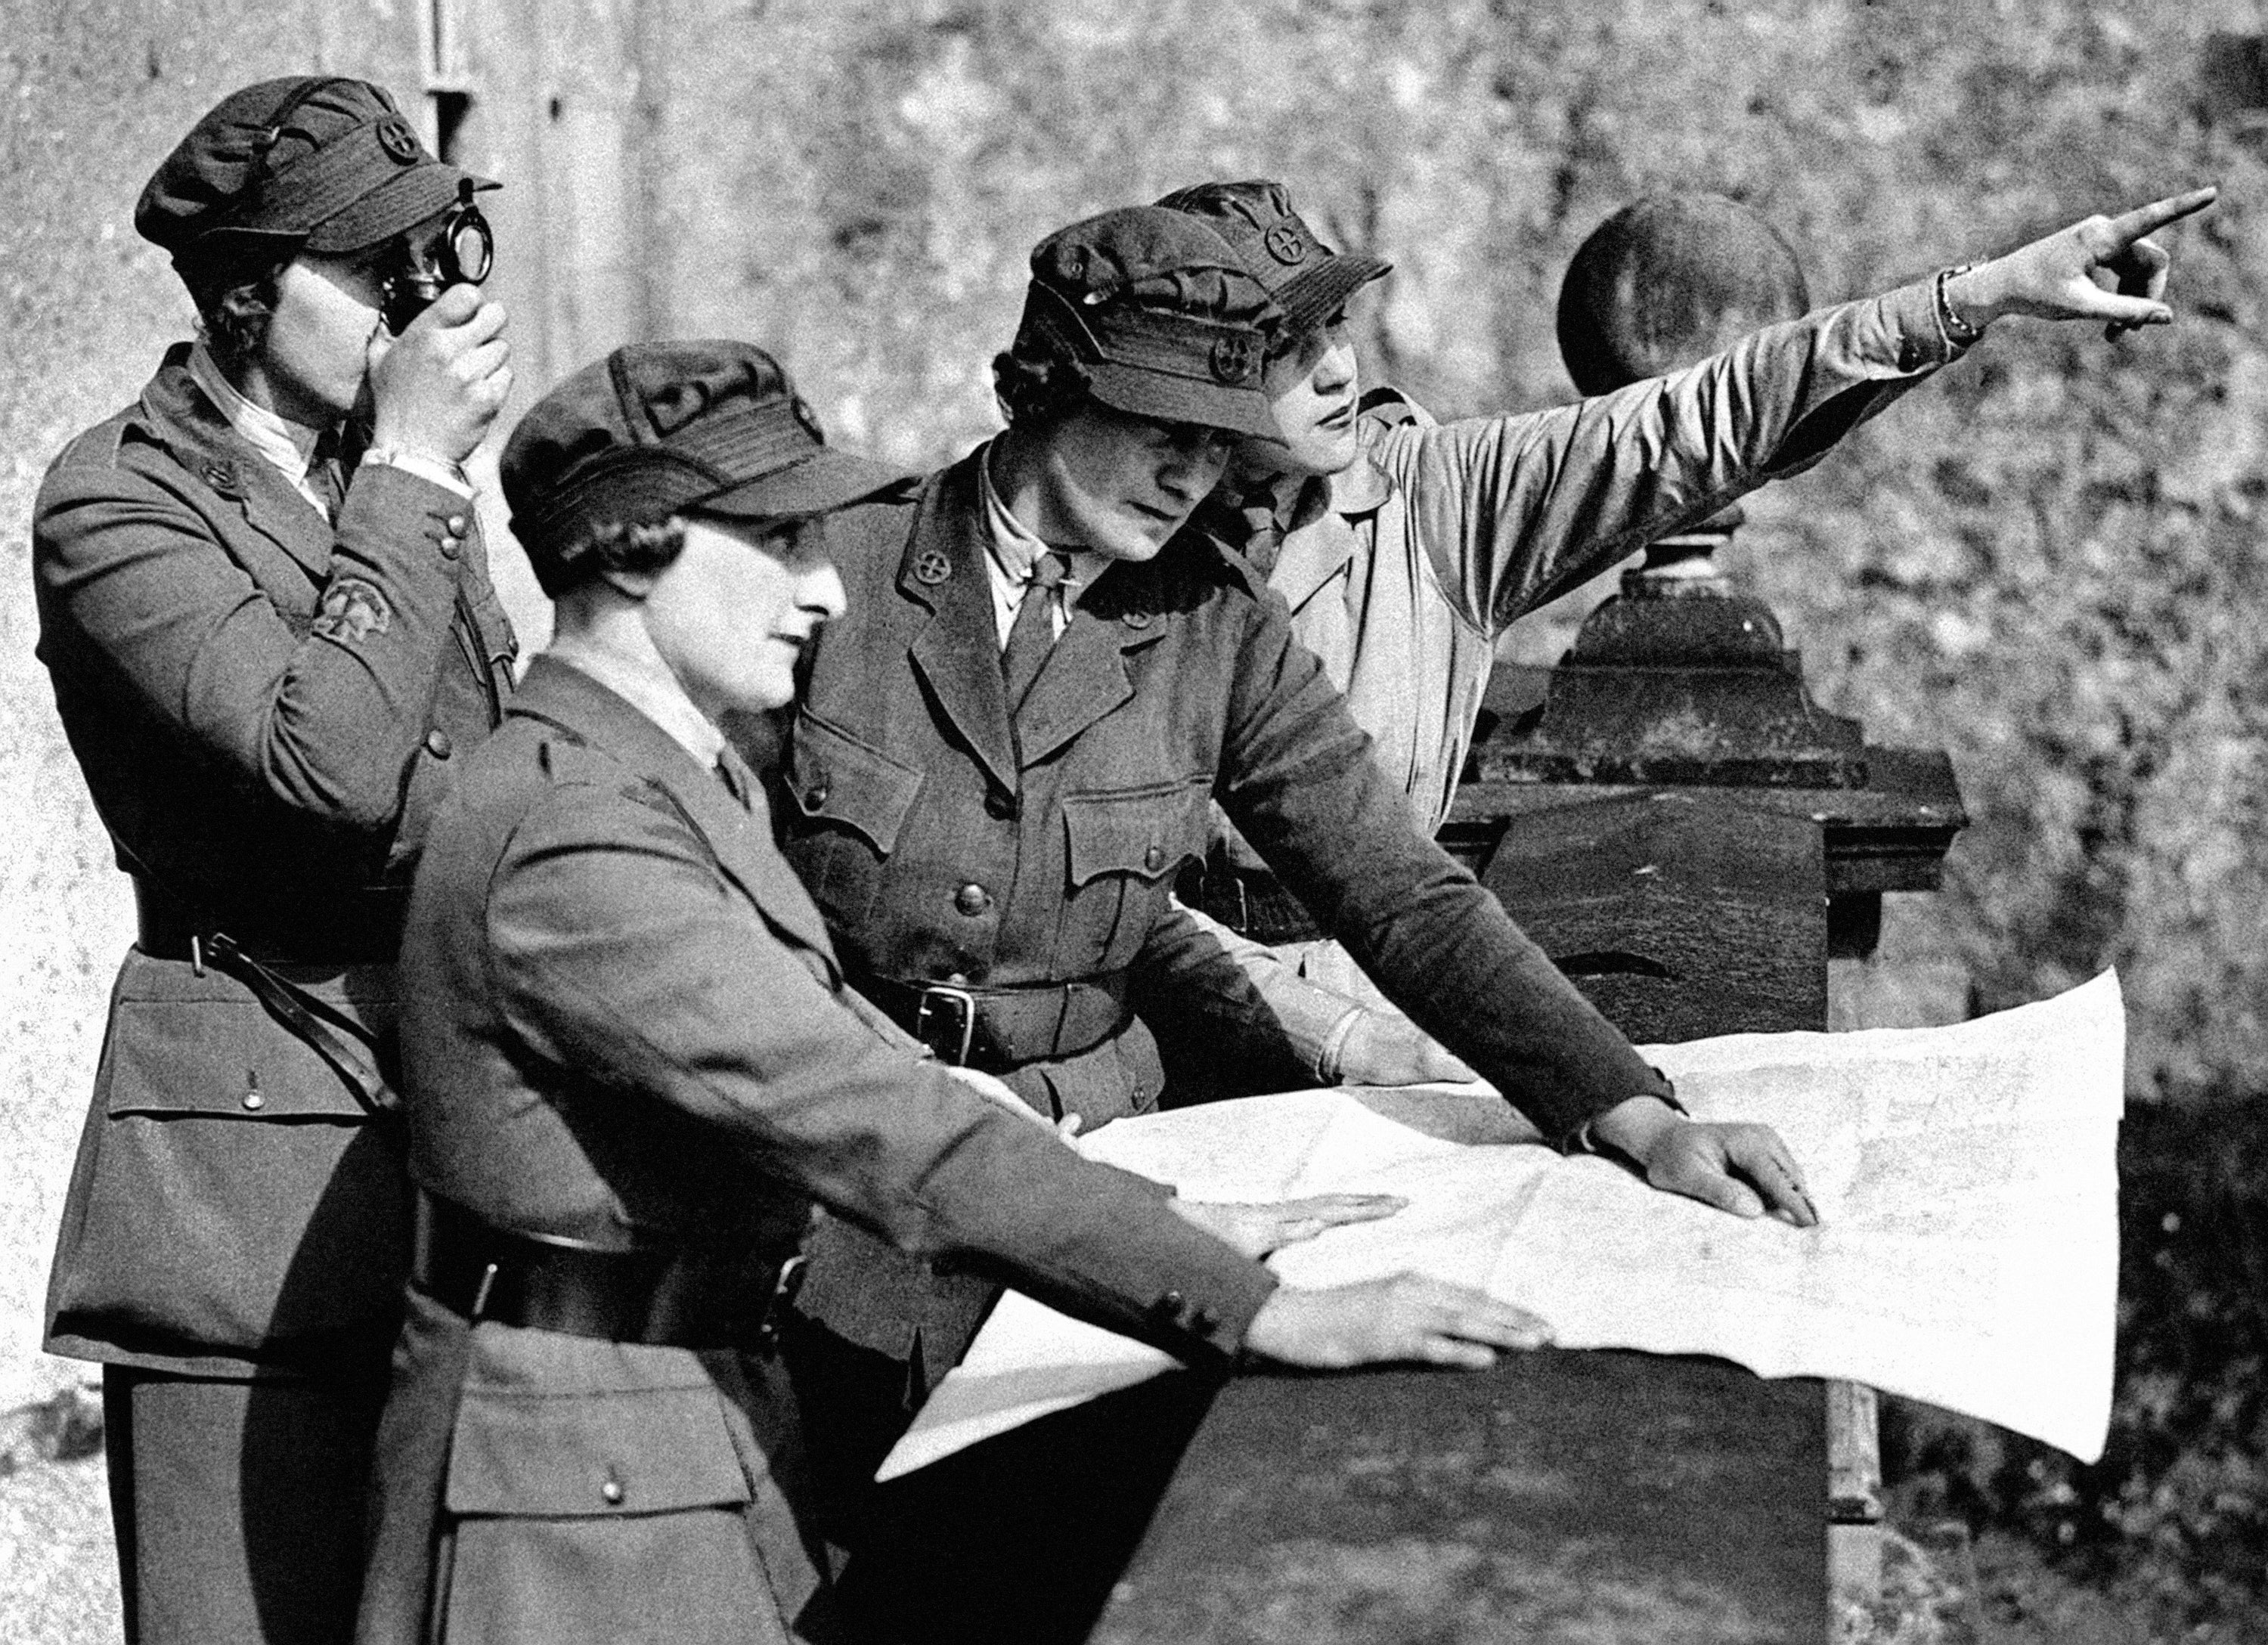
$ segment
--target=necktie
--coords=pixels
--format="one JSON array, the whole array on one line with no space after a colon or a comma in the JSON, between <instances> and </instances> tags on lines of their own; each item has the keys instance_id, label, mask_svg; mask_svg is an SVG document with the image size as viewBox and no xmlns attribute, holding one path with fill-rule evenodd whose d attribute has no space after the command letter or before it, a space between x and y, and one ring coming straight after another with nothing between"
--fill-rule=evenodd
<instances>
[{"instance_id":1,"label":"necktie","mask_svg":"<svg viewBox=\"0 0 2268 1645\"><path fill-rule=\"evenodd\" d=\"M1055 643L1054 617L1057 593L1068 571L1068 560L1056 550L1044 551L1034 564L1001 659L1007 705L1012 714L1019 708Z\"/></svg>"},{"instance_id":2,"label":"necktie","mask_svg":"<svg viewBox=\"0 0 2268 1645\"><path fill-rule=\"evenodd\" d=\"M327 518L335 522L342 505L346 489L346 480L339 455L341 444L339 432L334 427L320 434L311 454L307 476L308 486L322 501Z\"/></svg>"}]
</instances>

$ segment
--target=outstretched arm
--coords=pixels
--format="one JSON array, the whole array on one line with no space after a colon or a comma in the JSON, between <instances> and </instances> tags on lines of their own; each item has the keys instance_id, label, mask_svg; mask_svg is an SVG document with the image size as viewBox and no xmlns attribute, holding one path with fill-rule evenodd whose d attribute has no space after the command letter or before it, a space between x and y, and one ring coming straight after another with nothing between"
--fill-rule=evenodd
<instances>
[{"instance_id":1,"label":"outstretched arm","mask_svg":"<svg viewBox=\"0 0 2268 1645\"><path fill-rule=\"evenodd\" d=\"M2002 256L1948 276L1941 290L1955 321L1979 330L1997 318L2021 315L2055 321L2102 320L2109 337L2145 326L2171 323L2173 311L2162 301L2170 269L2170 255L2149 235L2213 203L2218 189L2209 187L2156 200L2113 218L2095 215Z\"/></svg>"}]
</instances>

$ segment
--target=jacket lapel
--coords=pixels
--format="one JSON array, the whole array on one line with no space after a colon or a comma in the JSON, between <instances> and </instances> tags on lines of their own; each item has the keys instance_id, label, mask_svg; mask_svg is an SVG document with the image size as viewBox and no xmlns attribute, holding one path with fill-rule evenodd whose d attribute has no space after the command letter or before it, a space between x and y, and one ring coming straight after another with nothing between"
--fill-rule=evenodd
<instances>
[{"instance_id":1,"label":"jacket lapel","mask_svg":"<svg viewBox=\"0 0 2268 1645\"><path fill-rule=\"evenodd\" d=\"M151 423L180 465L237 509L248 526L288 554L319 586L328 577L335 537L329 522L271 465L239 442L222 414L196 387L186 366L186 344L166 356L166 367L144 394L143 403Z\"/></svg>"},{"instance_id":2,"label":"jacket lapel","mask_svg":"<svg viewBox=\"0 0 2268 1645\"><path fill-rule=\"evenodd\" d=\"M897 585L901 596L930 614L909 646L911 658L941 711L995 781L1010 791L1016 789L1018 763L998 659L1000 648L984 556L975 465L982 452L950 468L922 501L899 568Z\"/></svg>"},{"instance_id":3,"label":"jacket lapel","mask_svg":"<svg viewBox=\"0 0 2268 1645\"><path fill-rule=\"evenodd\" d=\"M1090 611L1083 601L1035 679L1017 722L1022 763L1027 768L1045 759L1136 695L1126 659L1128 653L1164 638L1166 620L1138 606L1116 617ZM1112 567L1107 575L1123 575L1123 568Z\"/></svg>"}]
</instances>

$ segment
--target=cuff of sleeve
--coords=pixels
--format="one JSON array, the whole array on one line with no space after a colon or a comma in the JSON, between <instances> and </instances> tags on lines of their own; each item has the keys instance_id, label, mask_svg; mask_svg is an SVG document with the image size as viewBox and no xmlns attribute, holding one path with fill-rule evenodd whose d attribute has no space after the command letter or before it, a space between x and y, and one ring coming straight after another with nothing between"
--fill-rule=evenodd
<instances>
[{"instance_id":1,"label":"cuff of sleeve","mask_svg":"<svg viewBox=\"0 0 2268 1645\"><path fill-rule=\"evenodd\" d=\"M1660 1101L1682 1116L1690 1117L1690 1112L1675 1095L1674 1081L1658 1067L1651 1071L1660 1079L1661 1089L1631 1092L1587 1117L1572 1130L1559 1139L1557 1145L1564 1154L1597 1154L1604 1152L1594 1134L1594 1122L1608 1110L1637 1096L1652 1096Z\"/></svg>"},{"instance_id":2,"label":"cuff of sleeve","mask_svg":"<svg viewBox=\"0 0 2268 1645\"><path fill-rule=\"evenodd\" d=\"M1964 356L1969 345L1954 341L1944 329L1937 313L1935 276L1892 291L1880 298L1883 315L1896 339L1896 367L1903 373L1917 375L1936 369Z\"/></svg>"},{"instance_id":3,"label":"cuff of sleeve","mask_svg":"<svg viewBox=\"0 0 2268 1645\"><path fill-rule=\"evenodd\" d=\"M400 469L450 491L464 500L471 500L475 491L461 465L426 455L390 447L373 447L361 459L364 466L374 464Z\"/></svg>"}]
</instances>

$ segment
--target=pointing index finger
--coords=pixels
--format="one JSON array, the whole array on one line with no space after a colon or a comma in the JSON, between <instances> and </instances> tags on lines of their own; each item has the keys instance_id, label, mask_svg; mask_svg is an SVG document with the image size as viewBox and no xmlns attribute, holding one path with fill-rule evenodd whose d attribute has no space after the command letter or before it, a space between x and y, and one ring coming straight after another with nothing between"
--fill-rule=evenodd
<instances>
[{"instance_id":1,"label":"pointing index finger","mask_svg":"<svg viewBox=\"0 0 2268 1645\"><path fill-rule=\"evenodd\" d=\"M2174 222L2204 210L2218 198L2218 186L2211 186L2166 197L2123 213L2110 221L2110 230L2123 246L2129 244Z\"/></svg>"}]
</instances>

